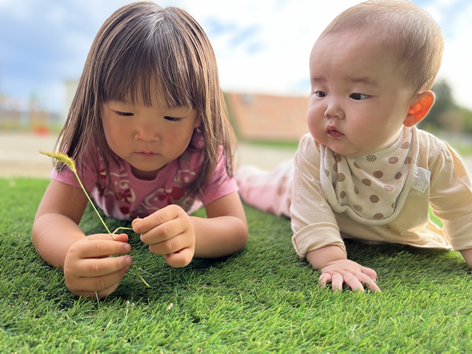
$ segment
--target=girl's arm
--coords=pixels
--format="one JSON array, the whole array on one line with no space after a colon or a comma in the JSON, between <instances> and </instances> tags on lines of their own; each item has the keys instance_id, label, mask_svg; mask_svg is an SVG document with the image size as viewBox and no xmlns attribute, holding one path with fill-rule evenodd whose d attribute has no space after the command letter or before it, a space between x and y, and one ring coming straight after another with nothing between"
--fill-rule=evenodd
<instances>
[{"instance_id":1,"label":"girl's arm","mask_svg":"<svg viewBox=\"0 0 472 354\"><path fill-rule=\"evenodd\" d=\"M63 267L66 254L71 245L77 241L85 237L85 235L78 225L81 219L87 204L87 199L84 193L81 189L53 180L52 180L45 193L37 212L33 226L32 237L34 245L39 255L47 262L54 267Z\"/></svg>"},{"instance_id":2,"label":"girl's arm","mask_svg":"<svg viewBox=\"0 0 472 354\"><path fill-rule=\"evenodd\" d=\"M238 192L234 192L216 200L206 206L207 219L195 217L191 217L195 232L196 243L195 256L205 258L214 258L230 255L242 249L246 246L248 235L248 230L244 211Z\"/></svg>"},{"instance_id":3,"label":"girl's arm","mask_svg":"<svg viewBox=\"0 0 472 354\"><path fill-rule=\"evenodd\" d=\"M95 297L95 291L99 297L104 297L116 289L121 279L126 273L132 261L130 256L114 257L106 257L111 255L128 253L130 249L126 235L118 235L115 239L122 242L114 242L108 234L99 234L86 237L78 225L88 201L85 194L82 190L60 182L52 180L39 206L33 226L32 236L34 245L39 255L48 263L54 267L59 267L63 269L66 284L69 290L78 296L87 295Z\"/></svg>"}]
</instances>

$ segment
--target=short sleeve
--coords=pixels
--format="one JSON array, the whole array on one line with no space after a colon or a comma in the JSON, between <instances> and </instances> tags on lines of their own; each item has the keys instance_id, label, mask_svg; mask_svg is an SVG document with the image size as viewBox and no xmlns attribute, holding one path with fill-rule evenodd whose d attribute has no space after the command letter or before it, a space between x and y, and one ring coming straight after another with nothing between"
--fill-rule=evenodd
<instances>
[{"instance_id":1,"label":"short sleeve","mask_svg":"<svg viewBox=\"0 0 472 354\"><path fill-rule=\"evenodd\" d=\"M74 173L66 166L61 172L57 172L54 168L51 173L51 177L55 180L77 188L81 188L79 183ZM97 177L95 171L90 171L92 170L85 169L86 173L81 174L81 180L87 192L91 193L97 182Z\"/></svg>"},{"instance_id":2,"label":"short sleeve","mask_svg":"<svg viewBox=\"0 0 472 354\"><path fill-rule=\"evenodd\" d=\"M234 192L238 192L238 187L236 182L233 178L229 176L226 170L226 166L225 159L223 155L223 147L220 147L220 151L219 160L216 166L214 171L210 177L209 181L206 187L203 192L199 196L199 198L203 204L205 206L218 199Z\"/></svg>"}]
</instances>

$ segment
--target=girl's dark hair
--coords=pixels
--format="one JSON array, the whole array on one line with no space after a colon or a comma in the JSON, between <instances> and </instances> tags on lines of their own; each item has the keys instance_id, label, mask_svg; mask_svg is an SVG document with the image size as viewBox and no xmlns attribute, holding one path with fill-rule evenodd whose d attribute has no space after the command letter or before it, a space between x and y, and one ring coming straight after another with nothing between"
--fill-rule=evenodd
<instances>
[{"instance_id":1,"label":"girl's dark hair","mask_svg":"<svg viewBox=\"0 0 472 354\"><path fill-rule=\"evenodd\" d=\"M88 55L81 78L64 126L58 139L59 151L66 153L75 160L80 174L84 172L83 160L92 160L98 175L98 159L96 155L97 147L104 161L107 175L109 171L110 162L117 161L117 157L108 146L103 129L100 113L101 104L110 100L123 101L130 98L135 103L139 86L143 95L142 99L146 105L151 105L150 89L151 85L157 84L168 106L173 107L187 106L194 108L202 119L201 129L204 137L204 162L194 181L186 187L188 193L195 194L207 183L218 162L220 145L223 147L223 157L228 175L232 176L232 164L234 133L227 119L223 94L220 88L215 56L209 40L200 25L185 11L174 7L162 8L153 2L138 2L124 6L112 14L101 27L94 40ZM56 169L60 171L64 166L56 162Z\"/></svg>"}]
</instances>

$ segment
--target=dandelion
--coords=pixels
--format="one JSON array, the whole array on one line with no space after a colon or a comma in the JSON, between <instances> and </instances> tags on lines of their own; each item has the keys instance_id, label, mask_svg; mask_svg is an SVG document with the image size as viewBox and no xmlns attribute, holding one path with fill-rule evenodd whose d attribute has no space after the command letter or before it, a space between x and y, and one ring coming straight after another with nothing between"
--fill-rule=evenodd
<instances>
[{"instance_id":1,"label":"dandelion","mask_svg":"<svg viewBox=\"0 0 472 354\"><path fill-rule=\"evenodd\" d=\"M51 153L40 151L38 151L42 154L46 155L64 163L69 167L76 177L81 187L89 201L99 218L102 223L113 240L116 240L113 236L117 231L121 229L132 230L132 228L124 227L118 227L112 234L95 206L84 187L77 173L75 162L72 158L65 154L60 152L56 153ZM132 264L131 268L134 272L147 287L151 287L141 276L134 267Z\"/></svg>"}]
</instances>

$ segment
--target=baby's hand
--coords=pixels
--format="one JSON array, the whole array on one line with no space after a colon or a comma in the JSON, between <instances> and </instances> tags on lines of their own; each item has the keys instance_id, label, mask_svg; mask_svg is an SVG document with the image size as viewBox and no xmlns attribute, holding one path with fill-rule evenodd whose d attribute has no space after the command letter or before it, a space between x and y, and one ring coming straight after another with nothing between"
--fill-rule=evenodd
<instances>
[{"instance_id":1,"label":"baby's hand","mask_svg":"<svg viewBox=\"0 0 472 354\"><path fill-rule=\"evenodd\" d=\"M143 219L135 219L132 224L134 232L140 233L142 242L149 245L150 251L155 254L163 255L170 266L175 267L183 267L189 264L193 258L195 251L195 232L190 218L186 212L180 207L176 205L170 205L155 212L149 216Z\"/></svg>"},{"instance_id":2,"label":"baby's hand","mask_svg":"<svg viewBox=\"0 0 472 354\"><path fill-rule=\"evenodd\" d=\"M322 273L319 279L323 287L325 286L327 282L331 281L333 291L342 291L342 285L345 283L354 290L364 291L363 283L367 283L370 290L377 291L381 291L375 282L377 278L376 272L372 269L362 266L355 262L345 259L333 261L328 263L325 267L321 268Z\"/></svg>"},{"instance_id":3,"label":"baby's hand","mask_svg":"<svg viewBox=\"0 0 472 354\"><path fill-rule=\"evenodd\" d=\"M128 270L132 262L132 258L128 255L117 257L109 257L112 255L129 253L131 246L127 243L128 237L126 234L116 235L114 241L109 234L95 234L84 238L74 243L69 249L66 255L64 265L64 275L67 288L76 295L102 298L113 292L118 286L121 280Z\"/></svg>"}]
</instances>

